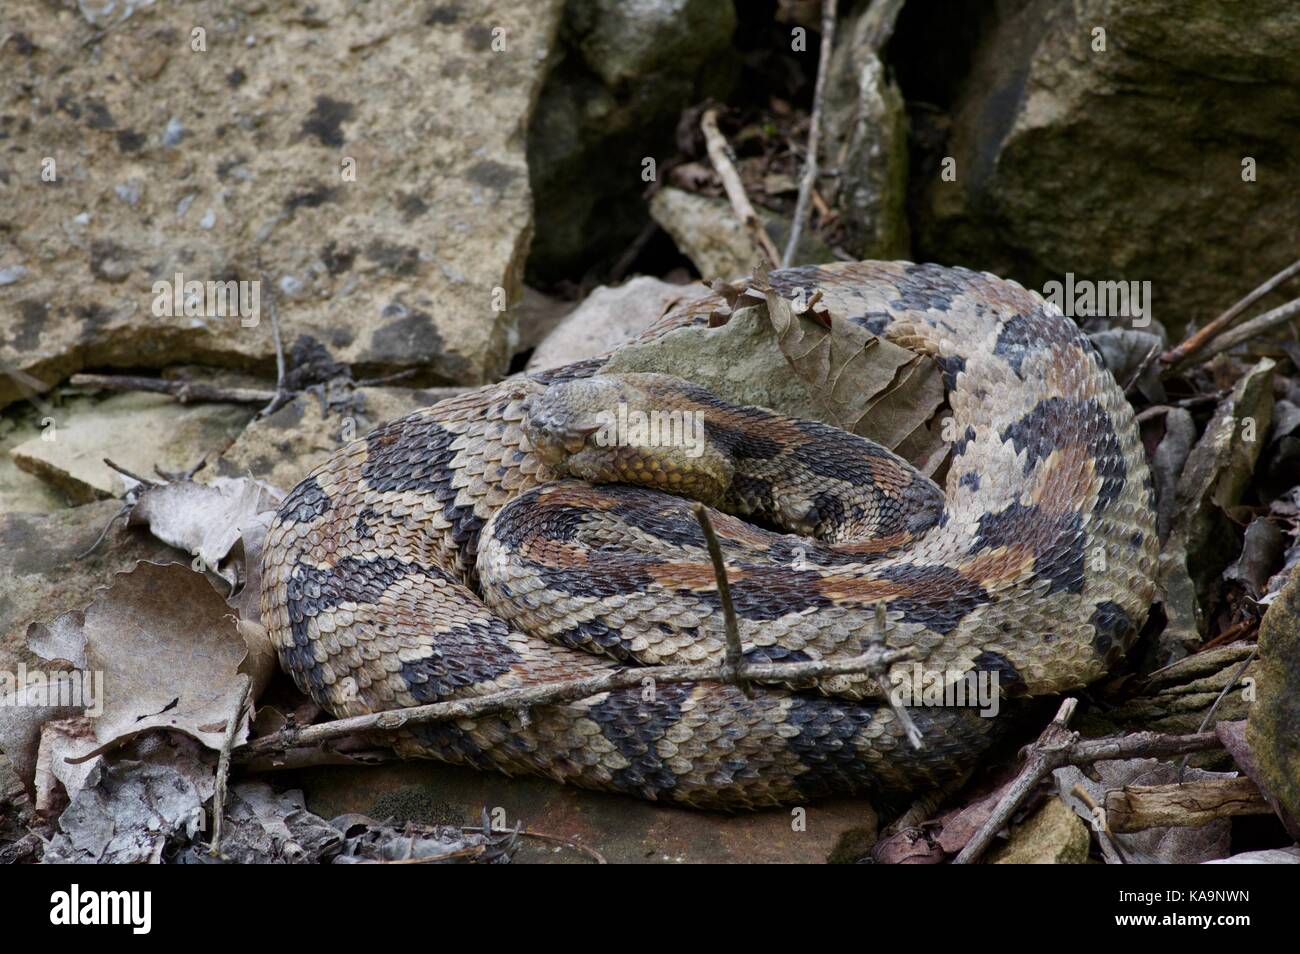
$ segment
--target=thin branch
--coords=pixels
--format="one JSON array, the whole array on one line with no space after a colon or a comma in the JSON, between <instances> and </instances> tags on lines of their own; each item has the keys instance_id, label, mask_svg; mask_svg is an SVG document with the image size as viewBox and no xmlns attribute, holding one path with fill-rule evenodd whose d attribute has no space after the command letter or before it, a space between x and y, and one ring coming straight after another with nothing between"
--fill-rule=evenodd
<instances>
[{"instance_id":1,"label":"thin branch","mask_svg":"<svg viewBox=\"0 0 1300 954\"><path fill-rule=\"evenodd\" d=\"M269 416L289 402L292 398L285 385L287 371L284 351L275 298L274 289L266 273L259 270L261 279L266 288L268 309L277 359L277 377L275 395L258 414L258 419Z\"/></svg>"},{"instance_id":2,"label":"thin branch","mask_svg":"<svg viewBox=\"0 0 1300 954\"><path fill-rule=\"evenodd\" d=\"M250 698L253 680L244 674L242 688L239 699L227 723L225 733L219 755L213 801L213 831L208 853L214 856L218 854L232 751L243 714Z\"/></svg>"},{"instance_id":3,"label":"thin branch","mask_svg":"<svg viewBox=\"0 0 1300 954\"><path fill-rule=\"evenodd\" d=\"M260 773L292 771L327 766L367 767L401 760L392 749L376 749L341 752L333 745L328 748L317 746L288 749L270 754L265 754L246 760L242 759L242 753L236 752L234 757L243 773ZM368 742L358 735L355 740L347 739L335 740L340 746L353 740L358 747Z\"/></svg>"},{"instance_id":4,"label":"thin branch","mask_svg":"<svg viewBox=\"0 0 1300 954\"><path fill-rule=\"evenodd\" d=\"M1180 373L1221 353L1242 344L1259 335L1274 329L1300 317L1300 298L1297 298L1220 334L1190 357L1167 369L1163 374L1170 375Z\"/></svg>"},{"instance_id":5,"label":"thin branch","mask_svg":"<svg viewBox=\"0 0 1300 954\"><path fill-rule=\"evenodd\" d=\"M1029 794L1055 769L1068 765L1088 765L1095 762L1136 758L1160 758L1222 748L1222 742L1213 731L1181 736L1149 732L1078 741L1076 734L1067 727L1078 701L1070 698L1064 700L1054 719L1026 752L1026 764L1006 790L989 817L954 860L957 864L969 864L977 860Z\"/></svg>"},{"instance_id":6,"label":"thin branch","mask_svg":"<svg viewBox=\"0 0 1300 954\"><path fill-rule=\"evenodd\" d=\"M1062 702L1054 719L1043 731L1036 742L1030 747L1026 764L1008 787L987 819L954 860L954 864L968 864L977 860L1029 794L1052 769L1050 764L1052 751L1066 747L1075 740L1075 735L1067 726L1077 706L1077 699L1067 698Z\"/></svg>"},{"instance_id":7,"label":"thin branch","mask_svg":"<svg viewBox=\"0 0 1300 954\"><path fill-rule=\"evenodd\" d=\"M808 209L818 172L818 153L820 146L821 117L826 83L833 46L836 21L836 0L822 0L822 24L818 71L816 76L805 163L788 240L781 261L783 267L791 267L808 215Z\"/></svg>"},{"instance_id":8,"label":"thin branch","mask_svg":"<svg viewBox=\"0 0 1300 954\"><path fill-rule=\"evenodd\" d=\"M617 690L640 686L648 677L661 685L694 682L735 683L729 664L712 662L702 664L621 668L578 679L544 683L468 698L377 712L304 727L290 727L245 744L234 752L235 762L242 763L267 753L320 743L359 733L394 730L410 725L472 718L573 701ZM889 651L875 646L859 656L843 659L788 663L747 664L742 671L748 680L776 683L799 683L829 676L856 673L879 674L893 663L914 658L915 647Z\"/></svg>"},{"instance_id":9,"label":"thin branch","mask_svg":"<svg viewBox=\"0 0 1300 954\"><path fill-rule=\"evenodd\" d=\"M1076 783L1071 790L1071 795L1078 799L1088 808L1093 821L1089 824L1097 838L1100 849L1106 864L1126 864L1125 860L1117 844L1110 831L1097 822L1098 813L1103 807L1098 803L1081 783ZM1103 813L1100 817L1107 817Z\"/></svg>"},{"instance_id":10,"label":"thin branch","mask_svg":"<svg viewBox=\"0 0 1300 954\"><path fill-rule=\"evenodd\" d=\"M1205 346L1217 335L1226 329L1248 308L1283 284L1300 273L1300 259L1273 276L1205 326L1175 347L1163 353L1160 358L1162 364L1168 367L1179 364Z\"/></svg>"},{"instance_id":11,"label":"thin branch","mask_svg":"<svg viewBox=\"0 0 1300 954\"><path fill-rule=\"evenodd\" d=\"M710 160L722 183L735 214L771 267L776 267L780 260L779 253L750 202L734 163L734 156L730 147L717 125L718 109L710 108L704 112L701 118L701 129L706 141L707 150Z\"/></svg>"},{"instance_id":12,"label":"thin branch","mask_svg":"<svg viewBox=\"0 0 1300 954\"><path fill-rule=\"evenodd\" d=\"M104 540L115 522L119 519L130 514L133 506L131 503L127 503L107 522L94 542L91 546L81 553L77 555L74 559L78 561L84 559L94 552Z\"/></svg>"},{"instance_id":13,"label":"thin branch","mask_svg":"<svg viewBox=\"0 0 1300 954\"><path fill-rule=\"evenodd\" d=\"M68 385L116 392L139 391L168 394L182 403L207 401L266 405L281 396L281 392L257 388L224 387L198 382L127 375L74 374ZM413 368L382 376L352 381L354 388L367 388L407 379L419 372ZM434 402L466 393L473 388L457 386L421 388ZM305 392L286 389L282 395L287 398L296 397Z\"/></svg>"},{"instance_id":14,"label":"thin branch","mask_svg":"<svg viewBox=\"0 0 1300 954\"><path fill-rule=\"evenodd\" d=\"M125 375L75 374L69 380L70 386L92 388L116 392L127 391L141 391L171 395L181 403L188 403L192 401L211 401L256 404L265 404L276 396L275 392L251 388L229 388L197 382Z\"/></svg>"},{"instance_id":15,"label":"thin branch","mask_svg":"<svg viewBox=\"0 0 1300 954\"><path fill-rule=\"evenodd\" d=\"M746 662L738 630L738 625L731 597L728 577L719 542L704 504L696 503L692 508L701 527L713 566L723 615L726 645L725 662L731 676L747 697L752 698L754 694L751 684L744 674Z\"/></svg>"},{"instance_id":16,"label":"thin branch","mask_svg":"<svg viewBox=\"0 0 1300 954\"><path fill-rule=\"evenodd\" d=\"M482 833L486 835L497 834L512 834L518 837L532 838L546 843L568 848L589 856L598 864L608 864L607 860L595 849L572 840L531 830L532 829L516 827L512 829L504 830L480 827L470 827L462 826L461 831L471 833Z\"/></svg>"},{"instance_id":17,"label":"thin branch","mask_svg":"<svg viewBox=\"0 0 1300 954\"><path fill-rule=\"evenodd\" d=\"M879 687L904 731L906 737L913 748L918 751L924 748L923 735L911 717L907 707L896 700L895 695L887 681L884 672L878 676ZM886 608L883 601L877 601L874 606L876 634L883 642L887 626Z\"/></svg>"},{"instance_id":18,"label":"thin branch","mask_svg":"<svg viewBox=\"0 0 1300 954\"><path fill-rule=\"evenodd\" d=\"M103 458L103 463L111 469L124 476L136 481L140 484L147 487L153 487L160 486L157 481L142 477L138 475L107 458Z\"/></svg>"}]
</instances>

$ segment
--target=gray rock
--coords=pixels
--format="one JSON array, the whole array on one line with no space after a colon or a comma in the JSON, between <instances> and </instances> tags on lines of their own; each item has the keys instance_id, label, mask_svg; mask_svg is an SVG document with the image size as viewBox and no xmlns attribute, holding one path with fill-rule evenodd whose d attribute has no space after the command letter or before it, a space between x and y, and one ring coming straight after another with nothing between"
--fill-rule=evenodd
<instances>
[{"instance_id":1,"label":"gray rock","mask_svg":"<svg viewBox=\"0 0 1300 954\"><path fill-rule=\"evenodd\" d=\"M184 405L165 395L130 391L101 400L82 398L57 411L50 428L12 448L9 454L18 467L47 481L68 499L78 504L118 496L125 490L122 477L104 463L105 457L141 476L153 477L155 466L167 471L186 471L207 455L221 453L239 434L255 412L250 406L213 403Z\"/></svg>"},{"instance_id":2,"label":"gray rock","mask_svg":"<svg viewBox=\"0 0 1300 954\"><path fill-rule=\"evenodd\" d=\"M1290 0L1243 0L1228 11L1216 0L998 0L991 26L973 52L971 69L953 111L950 137L932 158L954 157L957 181L929 180L914 222L917 251L921 258L957 262L1015 277L1036 287L1067 272L1098 280L1148 280L1156 291L1155 313L1175 336L1191 320L1201 324L1294 258L1292 223L1300 219L1300 132L1293 118L1300 113L1300 8ZM1243 182L1243 159L1257 161L1257 182ZM1105 51L1094 51L1094 28L1105 28Z\"/></svg>"},{"instance_id":3,"label":"gray rock","mask_svg":"<svg viewBox=\"0 0 1300 954\"><path fill-rule=\"evenodd\" d=\"M860 258L889 260L909 257L909 231L906 208L908 167L907 120L902 93L889 76L878 53L891 34L902 0L869 4L842 22L827 78L823 121L825 130L824 163L841 172L834 204L843 211L849 248Z\"/></svg>"},{"instance_id":4,"label":"gray rock","mask_svg":"<svg viewBox=\"0 0 1300 954\"><path fill-rule=\"evenodd\" d=\"M0 108L24 134L10 138L0 189L0 226L29 275L0 289L0 368L30 373L48 386L84 366L136 366L191 361L271 371L275 357L268 310L282 276L294 276L302 287L277 309L286 342L311 334L364 374L418 367L422 383L481 383L501 374L509 361L512 316L496 289L517 297L533 222L524 140L556 29L561 0L502 0L485 13L463 4L428 5L382 0L358 15L336 0L316 5L327 30L310 28L297 8L247 3L234 10L216 1L144 7L103 35L40 0L12 0L5 19L21 26L30 44L5 46L6 67L0 74ZM180 273L186 281L269 280L260 290L256 325L235 316L155 316L156 284ZM0 375L0 405L20 395L14 380ZM134 178L146 186L124 202L114 188ZM206 51L195 51L191 29L204 24ZM55 181L42 181L45 158L54 160Z\"/></svg>"},{"instance_id":5,"label":"gray rock","mask_svg":"<svg viewBox=\"0 0 1300 954\"><path fill-rule=\"evenodd\" d=\"M596 288L537 348L526 367L528 371L545 370L607 353L636 337L663 314L673 302L707 297L713 293L701 284L677 285L642 275L616 288L603 286Z\"/></svg>"},{"instance_id":6,"label":"gray rock","mask_svg":"<svg viewBox=\"0 0 1300 954\"><path fill-rule=\"evenodd\" d=\"M671 187L666 187L655 193L650 202L651 215L665 230L706 280L717 278L729 280L751 274L761 256L726 199L706 196ZM794 264L826 263L835 259L835 254L808 229L800 237ZM789 220L767 210L755 209L778 249L783 249L789 234Z\"/></svg>"},{"instance_id":7,"label":"gray rock","mask_svg":"<svg viewBox=\"0 0 1300 954\"><path fill-rule=\"evenodd\" d=\"M1300 573L1293 567L1289 580L1269 606L1261 623L1258 643L1259 655L1255 665L1255 700L1247 714L1247 740L1264 782L1293 818L1300 818Z\"/></svg>"},{"instance_id":8,"label":"gray rock","mask_svg":"<svg viewBox=\"0 0 1300 954\"><path fill-rule=\"evenodd\" d=\"M729 42L737 20L732 0L568 0L562 42L543 90L528 141L528 162L536 198L536 232L529 260L529 270L541 278L559 276L603 256L616 257L645 224L643 159L662 161L675 153L674 132L681 110L708 95L723 99L730 87L733 57Z\"/></svg>"}]
</instances>

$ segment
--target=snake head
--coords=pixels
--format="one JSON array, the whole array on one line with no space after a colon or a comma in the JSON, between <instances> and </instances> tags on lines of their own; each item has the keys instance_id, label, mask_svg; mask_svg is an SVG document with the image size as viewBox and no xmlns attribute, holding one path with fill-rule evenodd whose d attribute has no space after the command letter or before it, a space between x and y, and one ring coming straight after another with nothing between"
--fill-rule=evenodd
<instances>
[{"instance_id":1,"label":"snake head","mask_svg":"<svg viewBox=\"0 0 1300 954\"><path fill-rule=\"evenodd\" d=\"M553 384L524 403L524 429L535 454L559 473L597 483L627 483L664 490L711 503L729 486L735 468L707 437L703 411L696 402L698 389L672 376L644 373L596 376Z\"/></svg>"},{"instance_id":2,"label":"snake head","mask_svg":"<svg viewBox=\"0 0 1300 954\"><path fill-rule=\"evenodd\" d=\"M583 452L594 435L599 433L605 422L604 405L609 397L600 380L586 379L552 385L542 392L529 398L524 405L524 428L533 452L551 467L567 473L566 462Z\"/></svg>"}]
</instances>

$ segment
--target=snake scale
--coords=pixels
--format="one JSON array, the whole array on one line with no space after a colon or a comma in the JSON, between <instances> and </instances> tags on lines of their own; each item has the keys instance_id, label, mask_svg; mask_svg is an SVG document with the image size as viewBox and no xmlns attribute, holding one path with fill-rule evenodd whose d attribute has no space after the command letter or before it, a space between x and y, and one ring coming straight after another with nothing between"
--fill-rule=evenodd
<instances>
[{"instance_id":1,"label":"snake scale","mask_svg":"<svg viewBox=\"0 0 1300 954\"><path fill-rule=\"evenodd\" d=\"M766 277L775 294L820 304L871 333L933 359L943 375L953 439L944 490L884 448L830 426L727 403L699 387L664 375L601 375L602 359L483 387L377 428L318 466L282 503L264 549L261 609L284 668L314 700L338 717L472 696L636 666L721 660L726 649L718 588L689 496L708 504L723 548L745 657L755 661L792 662L856 655L872 644L911 649L924 671L993 673L1005 699L1071 691L1103 675L1132 644L1154 598L1157 549L1150 479L1131 408L1087 338L1053 306L1013 282L959 268L894 261L779 269ZM401 756L426 757L695 806L734 809L796 803L831 792L905 793L960 777L989 745L998 723L967 706L913 705L908 710L925 743L914 750L876 678L850 674L799 686L758 685L751 696L728 684L696 683L621 690L575 702L452 722L408 726L388 738ZM702 418L704 440L691 457L684 447L595 440L597 418L619 403ZM673 308L647 336L707 322L724 301L710 298ZM904 682L914 663L895 663Z\"/></svg>"}]
</instances>

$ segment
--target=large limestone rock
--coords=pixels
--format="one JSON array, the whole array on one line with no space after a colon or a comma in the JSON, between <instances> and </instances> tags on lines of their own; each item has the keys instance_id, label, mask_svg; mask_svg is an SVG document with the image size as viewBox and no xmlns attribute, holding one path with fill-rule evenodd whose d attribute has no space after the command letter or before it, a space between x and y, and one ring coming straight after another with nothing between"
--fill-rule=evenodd
<instances>
[{"instance_id":1,"label":"large limestone rock","mask_svg":"<svg viewBox=\"0 0 1300 954\"><path fill-rule=\"evenodd\" d=\"M1300 217L1300 126L1300 7L1291 0L1125 0L999 0L953 110L951 135L932 160L948 155L957 161L955 183L931 176L915 221L917 253L923 259L956 262L1014 276L1035 288L1068 272L1094 280L1150 280L1156 317L1175 331L1191 320L1204 321L1295 258L1294 224ZM1257 181L1243 181L1243 160L1256 162ZM1105 50L1094 50L1098 28L1105 31Z\"/></svg>"},{"instance_id":2,"label":"large limestone rock","mask_svg":"<svg viewBox=\"0 0 1300 954\"><path fill-rule=\"evenodd\" d=\"M532 228L524 139L558 20L560 0L487 0L476 4L320 1L304 7L247 0L130 6L10 0L0 10L5 65L0 79L0 360L0 371L27 372L46 387L83 366L158 366L183 360L272 370L274 350L268 311L273 291L286 343L309 333L364 374L414 366L425 383L480 383L501 374L509 358L511 298L517 295ZM179 274L187 281L270 280L259 292L259 317L156 317L154 283ZM20 394L12 375L0 375L0 405Z\"/></svg>"}]
</instances>

